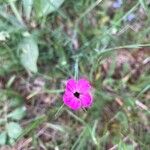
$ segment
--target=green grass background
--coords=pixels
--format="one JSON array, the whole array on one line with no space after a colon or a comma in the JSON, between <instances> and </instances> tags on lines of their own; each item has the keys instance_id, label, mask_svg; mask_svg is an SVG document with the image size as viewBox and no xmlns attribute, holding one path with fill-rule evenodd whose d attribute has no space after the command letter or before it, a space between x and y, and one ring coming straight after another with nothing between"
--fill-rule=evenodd
<instances>
[{"instance_id":1,"label":"green grass background","mask_svg":"<svg viewBox=\"0 0 150 150\"><path fill-rule=\"evenodd\" d=\"M122 7L115 9L112 6L114 1L106 0L56 0L51 3L46 0L1 0L0 3L0 147L8 146L17 149L49 149L73 150L116 150L132 150L136 149L145 150L149 149L150 144L149 107L149 102L150 76L149 67L146 69L138 68L142 71L134 77L133 74L135 67L130 67L131 56L122 55L128 59L127 64L125 62L122 68L118 68L120 76L115 78L117 65L115 60L120 59L119 52L124 51L129 54L142 55L140 64L149 60L150 42L150 13L148 1L144 0L123 1ZM62 98L65 82L69 77L87 77L90 81L93 87L94 104L90 109L86 110L72 111L63 105ZM101 68L107 58L112 59L105 75ZM129 15L135 13L135 17L131 22L126 19ZM139 62L134 60L133 63L136 66ZM139 48L142 52L139 54Z\"/></svg>"}]
</instances>

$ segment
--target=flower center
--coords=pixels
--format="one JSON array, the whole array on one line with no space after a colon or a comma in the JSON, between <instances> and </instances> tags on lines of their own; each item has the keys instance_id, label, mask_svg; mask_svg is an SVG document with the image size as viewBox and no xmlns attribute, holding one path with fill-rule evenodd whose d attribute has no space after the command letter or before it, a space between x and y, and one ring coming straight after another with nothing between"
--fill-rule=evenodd
<instances>
[{"instance_id":1,"label":"flower center","mask_svg":"<svg viewBox=\"0 0 150 150\"><path fill-rule=\"evenodd\" d=\"M79 98L80 97L80 93L76 92L74 94L75 97Z\"/></svg>"}]
</instances>

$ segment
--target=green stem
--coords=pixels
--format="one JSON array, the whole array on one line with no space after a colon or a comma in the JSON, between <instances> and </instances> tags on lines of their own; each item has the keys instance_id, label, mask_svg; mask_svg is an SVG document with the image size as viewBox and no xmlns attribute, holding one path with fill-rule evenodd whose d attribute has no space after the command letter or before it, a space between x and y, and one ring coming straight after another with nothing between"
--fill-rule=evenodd
<instances>
[{"instance_id":1,"label":"green stem","mask_svg":"<svg viewBox=\"0 0 150 150\"><path fill-rule=\"evenodd\" d=\"M79 72L78 70L80 70L78 68L78 64L79 60L77 56L75 64L75 73L74 77L77 81L78 79L79 74L78 76Z\"/></svg>"}]
</instances>

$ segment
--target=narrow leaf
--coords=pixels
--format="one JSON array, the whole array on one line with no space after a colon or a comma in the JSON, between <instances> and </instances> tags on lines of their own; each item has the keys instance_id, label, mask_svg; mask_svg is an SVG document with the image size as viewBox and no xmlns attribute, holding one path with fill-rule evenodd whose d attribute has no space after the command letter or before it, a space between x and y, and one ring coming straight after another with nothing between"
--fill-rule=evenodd
<instances>
[{"instance_id":1,"label":"narrow leaf","mask_svg":"<svg viewBox=\"0 0 150 150\"><path fill-rule=\"evenodd\" d=\"M21 107L16 109L8 115L8 117L15 120L19 120L23 118L25 116L25 112L26 108L25 107Z\"/></svg>"},{"instance_id":2,"label":"narrow leaf","mask_svg":"<svg viewBox=\"0 0 150 150\"><path fill-rule=\"evenodd\" d=\"M63 4L64 0L36 0L34 3L35 10L38 17L42 17L51 13L55 11Z\"/></svg>"},{"instance_id":3,"label":"narrow leaf","mask_svg":"<svg viewBox=\"0 0 150 150\"><path fill-rule=\"evenodd\" d=\"M14 122L11 122L7 124L6 127L7 132L10 138L17 139L20 135L22 133L22 129L20 125L19 124Z\"/></svg>"},{"instance_id":4,"label":"narrow leaf","mask_svg":"<svg viewBox=\"0 0 150 150\"><path fill-rule=\"evenodd\" d=\"M5 145L6 141L6 136L7 138L6 132L1 132L0 135L0 145Z\"/></svg>"},{"instance_id":5,"label":"narrow leaf","mask_svg":"<svg viewBox=\"0 0 150 150\"><path fill-rule=\"evenodd\" d=\"M30 18L31 13L33 4L33 0L23 0L23 6L25 15L27 20L31 19Z\"/></svg>"},{"instance_id":6,"label":"narrow leaf","mask_svg":"<svg viewBox=\"0 0 150 150\"><path fill-rule=\"evenodd\" d=\"M31 72L36 73L38 69L37 68L37 61L39 53L38 46L36 42L32 37L33 36L27 36L29 37L25 37L19 45L19 49L20 55L19 55L21 63L25 68L27 71Z\"/></svg>"}]
</instances>

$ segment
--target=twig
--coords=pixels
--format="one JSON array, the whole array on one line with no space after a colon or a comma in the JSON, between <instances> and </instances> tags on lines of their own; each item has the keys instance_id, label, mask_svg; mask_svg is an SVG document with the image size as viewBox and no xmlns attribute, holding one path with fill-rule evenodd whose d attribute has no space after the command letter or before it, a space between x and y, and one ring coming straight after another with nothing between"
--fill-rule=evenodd
<instances>
[{"instance_id":1,"label":"twig","mask_svg":"<svg viewBox=\"0 0 150 150\"><path fill-rule=\"evenodd\" d=\"M135 101L135 102L137 106L138 106L144 110L148 111L148 107L138 100Z\"/></svg>"}]
</instances>

